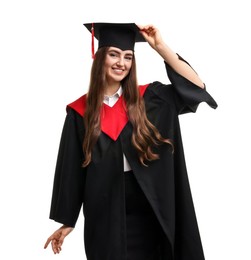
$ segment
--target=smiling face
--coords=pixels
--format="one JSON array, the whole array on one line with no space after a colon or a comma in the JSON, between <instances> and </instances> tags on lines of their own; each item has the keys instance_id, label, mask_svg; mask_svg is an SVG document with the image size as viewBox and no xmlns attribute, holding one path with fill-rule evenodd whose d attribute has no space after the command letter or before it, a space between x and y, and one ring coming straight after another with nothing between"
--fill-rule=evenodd
<instances>
[{"instance_id":1,"label":"smiling face","mask_svg":"<svg viewBox=\"0 0 251 260\"><path fill-rule=\"evenodd\" d=\"M130 71L132 65L133 55L133 51L131 50L126 50L124 51L118 48L114 47L109 47L107 54L106 53L105 65L106 81L107 79L108 86L119 86L121 81L127 76Z\"/></svg>"}]
</instances>

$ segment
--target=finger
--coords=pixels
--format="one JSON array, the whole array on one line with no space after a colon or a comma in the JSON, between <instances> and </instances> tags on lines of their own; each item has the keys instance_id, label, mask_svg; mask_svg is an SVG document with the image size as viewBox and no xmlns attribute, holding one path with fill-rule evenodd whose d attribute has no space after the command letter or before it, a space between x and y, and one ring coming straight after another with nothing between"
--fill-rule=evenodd
<instances>
[{"instance_id":1,"label":"finger","mask_svg":"<svg viewBox=\"0 0 251 260\"><path fill-rule=\"evenodd\" d=\"M58 240L58 246L61 248L64 242L65 237L66 236L62 234Z\"/></svg>"},{"instance_id":2,"label":"finger","mask_svg":"<svg viewBox=\"0 0 251 260\"><path fill-rule=\"evenodd\" d=\"M148 31L152 30L153 28L154 30L154 26L150 24L150 25L141 26L141 28L140 29L147 32Z\"/></svg>"},{"instance_id":3,"label":"finger","mask_svg":"<svg viewBox=\"0 0 251 260\"><path fill-rule=\"evenodd\" d=\"M61 249L61 247L58 241L59 240L53 239L51 243L52 249L54 253L55 254L56 254L60 253Z\"/></svg>"},{"instance_id":4,"label":"finger","mask_svg":"<svg viewBox=\"0 0 251 260\"><path fill-rule=\"evenodd\" d=\"M149 26L145 31L149 36L153 36L156 32L156 30L153 26Z\"/></svg>"},{"instance_id":5,"label":"finger","mask_svg":"<svg viewBox=\"0 0 251 260\"><path fill-rule=\"evenodd\" d=\"M52 239L51 244L52 250L54 253L55 255L56 253L56 247L54 239L53 241Z\"/></svg>"},{"instance_id":6,"label":"finger","mask_svg":"<svg viewBox=\"0 0 251 260\"><path fill-rule=\"evenodd\" d=\"M154 36L156 32L154 28L150 27L152 28L147 28L149 29L145 28L140 30L140 31L143 36L143 37L148 38Z\"/></svg>"},{"instance_id":7,"label":"finger","mask_svg":"<svg viewBox=\"0 0 251 260\"><path fill-rule=\"evenodd\" d=\"M65 235L61 234L60 238L58 239L53 239L52 242L52 249L54 253L60 253L60 252L62 249L62 245L64 241Z\"/></svg>"},{"instance_id":8,"label":"finger","mask_svg":"<svg viewBox=\"0 0 251 260\"><path fill-rule=\"evenodd\" d=\"M51 237L49 237L46 242L44 246L44 249L46 249L51 241L52 240Z\"/></svg>"}]
</instances>

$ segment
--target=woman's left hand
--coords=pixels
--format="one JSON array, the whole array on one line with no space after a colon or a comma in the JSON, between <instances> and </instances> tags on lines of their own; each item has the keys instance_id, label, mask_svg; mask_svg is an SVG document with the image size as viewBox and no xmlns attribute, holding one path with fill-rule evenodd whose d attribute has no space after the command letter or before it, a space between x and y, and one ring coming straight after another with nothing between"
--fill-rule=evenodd
<instances>
[{"instance_id":1,"label":"woman's left hand","mask_svg":"<svg viewBox=\"0 0 251 260\"><path fill-rule=\"evenodd\" d=\"M142 25L137 25L139 28L141 33L145 39L153 49L157 50L159 45L163 44L163 41L161 35L159 31L155 26L151 25L141 26Z\"/></svg>"}]
</instances>

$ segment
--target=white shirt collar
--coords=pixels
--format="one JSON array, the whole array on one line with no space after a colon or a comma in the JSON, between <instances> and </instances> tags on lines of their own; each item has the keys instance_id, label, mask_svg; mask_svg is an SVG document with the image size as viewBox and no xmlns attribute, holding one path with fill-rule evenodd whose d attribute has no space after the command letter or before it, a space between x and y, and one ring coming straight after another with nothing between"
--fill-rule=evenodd
<instances>
[{"instance_id":1,"label":"white shirt collar","mask_svg":"<svg viewBox=\"0 0 251 260\"><path fill-rule=\"evenodd\" d=\"M107 105L111 107L114 105L122 94L123 92L122 86L120 86L118 90L112 95L110 96L106 95L104 96L104 100L103 102Z\"/></svg>"},{"instance_id":2,"label":"white shirt collar","mask_svg":"<svg viewBox=\"0 0 251 260\"><path fill-rule=\"evenodd\" d=\"M105 98L112 98L117 95L118 96L120 97L122 95L123 91L122 86L120 86L118 90L112 95L111 96L105 95Z\"/></svg>"}]
</instances>

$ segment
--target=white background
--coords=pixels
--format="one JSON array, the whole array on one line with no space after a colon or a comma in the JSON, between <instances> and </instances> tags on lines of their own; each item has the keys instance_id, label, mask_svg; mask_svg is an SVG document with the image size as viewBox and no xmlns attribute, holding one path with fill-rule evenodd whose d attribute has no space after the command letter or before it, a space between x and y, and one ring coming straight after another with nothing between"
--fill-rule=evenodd
<instances>
[{"instance_id":1,"label":"white background","mask_svg":"<svg viewBox=\"0 0 251 260\"><path fill-rule=\"evenodd\" d=\"M1 111L0 144L0 219L1 259L79 259L84 259L83 230L83 218L82 213L75 229L66 240L60 255L54 256L50 248L44 251L43 246L48 236L61 225L48 219L54 170L60 136L65 115L65 106L87 91L91 61L91 36L82 24L86 22L135 22L139 24L155 24L161 30L163 37L172 49L189 61L207 85L208 92L214 97L219 106L217 110L210 109L205 103L201 104L196 114L184 115L180 117L188 171L199 225L206 258L210 260L222 260L251 259L250 244L251 220L250 200L251 196L250 181L251 168L250 163L250 80L250 14L247 1L215 0L135 1L26 0L0 0L0 107ZM168 83L163 62L147 44L139 43L136 48L139 83L144 84L156 80Z\"/></svg>"}]
</instances>

